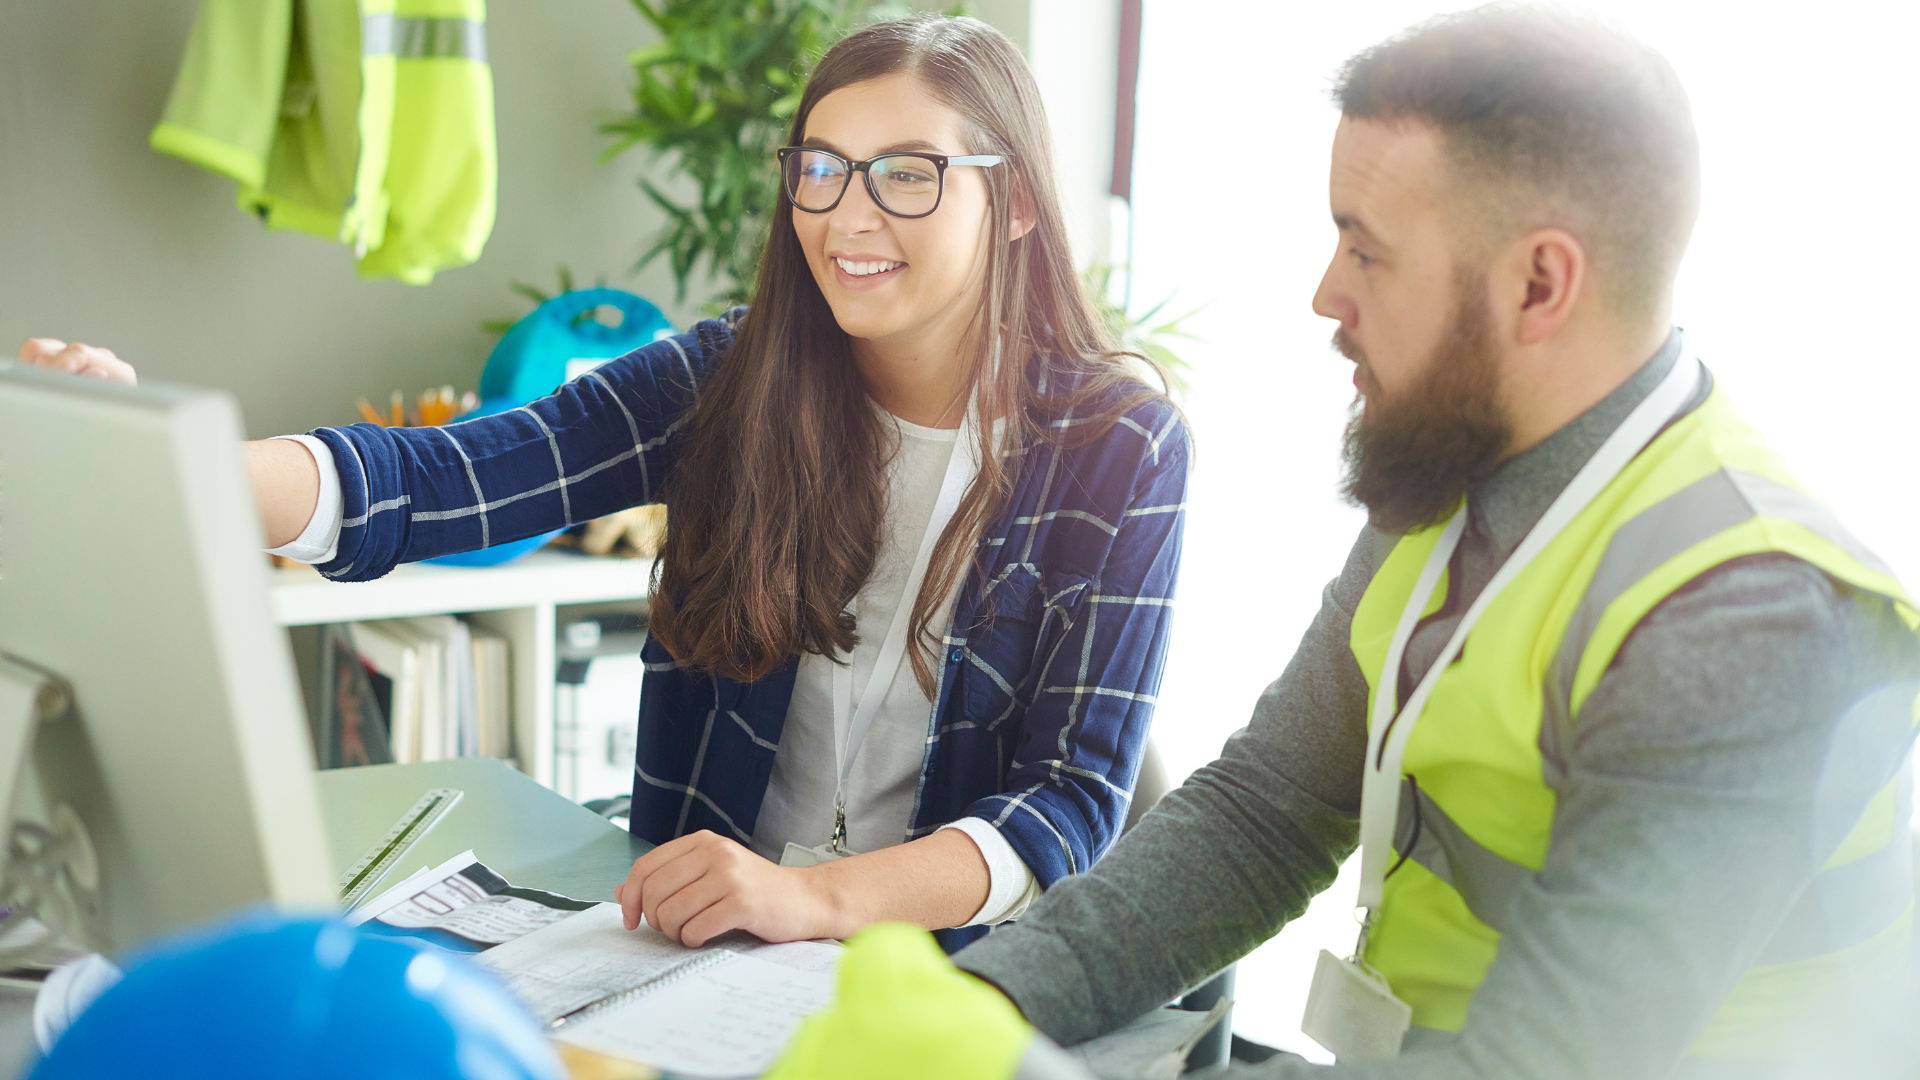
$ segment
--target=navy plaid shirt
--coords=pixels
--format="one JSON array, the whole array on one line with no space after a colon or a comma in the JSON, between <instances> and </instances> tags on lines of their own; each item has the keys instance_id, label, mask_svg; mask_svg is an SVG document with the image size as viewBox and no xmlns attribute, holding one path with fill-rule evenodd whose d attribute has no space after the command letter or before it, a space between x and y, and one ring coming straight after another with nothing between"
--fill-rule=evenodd
<instances>
[{"instance_id":1,"label":"navy plaid shirt","mask_svg":"<svg viewBox=\"0 0 1920 1080\"><path fill-rule=\"evenodd\" d=\"M1043 886L1086 869L1114 842L1124 822L1164 667L1184 519L1190 444L1177 411L1157 399L1132 408L1104 436L1073 450L1042 444L1023 448L1010 503L980 542L986 576L968 574L946 633L914 811L903 841L923 836L962 816L979 817L998 827ZM614 360L523 409L438 428L384 428L370 424L318 429L338 463L345 508L336 559L318 568L333 580L376 579L397 564L518 539L661 499L679 452L678 422L710 370L728 352L737 310ZM746 842L754 827L786 718L797 661L752 684L686 671L655 641L647 642L630 828L655 844L703 828ZM1070 414L1035 418L1056 430L1086 421ZM1033 377L1043 382L1063 376L1036 362ZM950 949L978 933L947 932Z\"/></svg>"}]
</instances>

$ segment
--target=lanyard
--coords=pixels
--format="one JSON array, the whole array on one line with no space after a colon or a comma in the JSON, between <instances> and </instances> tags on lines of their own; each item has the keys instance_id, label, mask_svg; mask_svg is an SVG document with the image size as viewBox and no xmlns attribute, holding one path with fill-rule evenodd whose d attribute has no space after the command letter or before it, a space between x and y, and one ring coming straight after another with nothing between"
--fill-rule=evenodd
<instances>
[{"instance_id":1,"label":"lanyard","mask_svg":"<svg viewBox=\"0 0 1920 1080\"><path fill-rule=\"evenodd\" d=\"M956 435L942 482L923 537L902 589L871 675L856 709L852 700L852 663L836 663L833 673L833 699L836 739L839 756L835 798L835 822L830 843L833 852L846 855L846 801L852 770L872 724L905 658L913 607L929 567L933 550L978 471L977 415L971 402L964 423ZM848 609L857 616L858 596Z\"/></svg>"},{"instance_id":2,"label":"lanyard","mask_svg":"<svg viewBox=\"0 0 1920 1080\"><path fill-rule=\"evenodd\" d=\"M1478 596L1403 708L1396 709L1399 672L1405 648L1452 556L1465 527L1467 511L1464 503L1447 523L1419 578L1397 625L1375 695L1364 770L1361 819L1362 865L1357 907L1364 912L1356 959L1364 959L1368 931L1381 904L1402 789L1401 764L1405 747L1438 680L1459 653L1471 629L1494 600L1557 535L1597 497L1650 441L1675 417L1697 386L1700 367L1683 337L1680 353L1669 373L1629 415L1574 477Z\"/></svg>"}]
</instances>

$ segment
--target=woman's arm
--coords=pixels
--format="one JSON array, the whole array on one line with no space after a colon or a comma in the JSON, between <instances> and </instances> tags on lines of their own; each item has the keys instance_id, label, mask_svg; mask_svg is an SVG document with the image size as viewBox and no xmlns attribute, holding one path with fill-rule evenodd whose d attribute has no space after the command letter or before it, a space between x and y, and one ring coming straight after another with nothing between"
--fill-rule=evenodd
<instances>
[{"instance_id":1,"label":"woman's arm","mask_svg":"<svg viewBox=\"0 0 1920 1080\"><path fill-rule=\"evenodd\" d=\"M728 931L742 928L769 942L847 937L878 921L903 921L934 929L964 925L987 899L989 879L987 864L973 841L957 830L946 830L909 843L808 867L777 866L728 838L704 830L661 845L634 863L627 881L615 889L629 930L637 927L643 915L647 924L692 947Z\"/></svg>"},{"instance_id":2,"label":"woman's arm","mask_svg":"<svg viewBox=\"0 0 1920 1080\"><path fill-rule=\"evenodd\" d=\"M1189 460L1188 433L1176 409L1157 401L1137 408L1093 445L1059 466L1080 482L1062 486L1057 501L1038 508L1041 560L1041 637L1034 657L1000 655L991 636L975 634L967 646L969 663L1001 672L1021 710L1011 764L1000 792L971 803L964 815L992 823L1043 887L1090 868L1117 837L1126 819L1133 786L1148 739L1167 653L1184 526ZM1009 548L1024 542L1017 533L1006 541Z\"/></svg>"},{"instance_id":3,"label":"woman's arm","mask_svg":"<svg viewBox=\"0 0 1920 1080\"><path fill-rule=\"evenodd\" d=\"M382 576L399 563L488 547L576 524L633 506L661 501L677 447L670 438L708 370L731 344L737 310L725 319L700 323L691 333L653 343L571 381L550 396L509 412L440 427L385 428L370 424L320 429L313 434L327 445L337 467L343 511L335 558L318 569L335 580L365 580Z\"/></svg>"},{"instance_id":4,"label":"woman's arm","mask_svg":"<svg viewBox=\"0 0 1920 1080\"><path fill-rule=\"evenodd\" d=\"M285 441L263 441L244 443L244 456L253 485L268 548L281 547L300 536L313 514L321 483L313 457L304 449ZM137 386L137 373L132 366L107 349L50 338L29 338L22 345L18 355L20 363Z\"/></svg>"},{"instance_id":5,"label":"woman's arm","mask_svg":"<svg viewBox=\"0 0 1920 1080\"><path fill-rule=\"evenodd\" d=\"M313 455L299 443L284 439L244 442L243 450L268 548L283 547L300 537L314 513L321 486L319 472Z\"/></svg>"}]
</instances>

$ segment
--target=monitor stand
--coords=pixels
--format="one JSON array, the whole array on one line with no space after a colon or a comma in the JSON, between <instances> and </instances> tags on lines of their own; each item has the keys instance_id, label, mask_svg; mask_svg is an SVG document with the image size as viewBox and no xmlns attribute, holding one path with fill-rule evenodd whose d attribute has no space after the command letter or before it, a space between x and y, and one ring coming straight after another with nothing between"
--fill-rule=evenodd
<instances>
[{"instance_id":1,"label":"monitor stand","mask_svg":"<svg viewBox=\"0 0 1920 1080\"><path fill-rule=\"evenodd\" d=\"M98 908L99 863L91 838L77 813L64 802L51 807L47 825L19 819L22 781L30 764L35 734L41 724L63 721L71 712L73 698L68 682L48 670L0 651L0 842L0 881L6 888L0 902L13 907L3 921L22 915L34 916L50 933L16 947L0 949L0 967L10 968L32 961L38 953L62 937L85 938L82 913Z\"/></svg>"}]
</instances>

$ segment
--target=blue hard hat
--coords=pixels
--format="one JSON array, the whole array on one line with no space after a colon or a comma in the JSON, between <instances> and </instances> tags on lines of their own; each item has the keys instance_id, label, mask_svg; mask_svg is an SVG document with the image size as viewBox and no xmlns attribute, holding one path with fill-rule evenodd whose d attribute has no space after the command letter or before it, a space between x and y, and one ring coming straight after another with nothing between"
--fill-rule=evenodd
<instances>
[{"instance_id":1,"label":"blue hard hat","mask_svg":"<svg viewBox=\"0 0 1920 1080\"><path fill-rule=\"evenodd\" d=\"M287 918L271 914L246 917L164 941L132 960L124 979L86 1009L34 1072L35 1080L137 1076L147 1080L234 1077L287 1080L558 1080L566 1073L534 1020L493 977L461 957L414 943L364 934L338 921Z\"/></svg>"}]
</instances>

